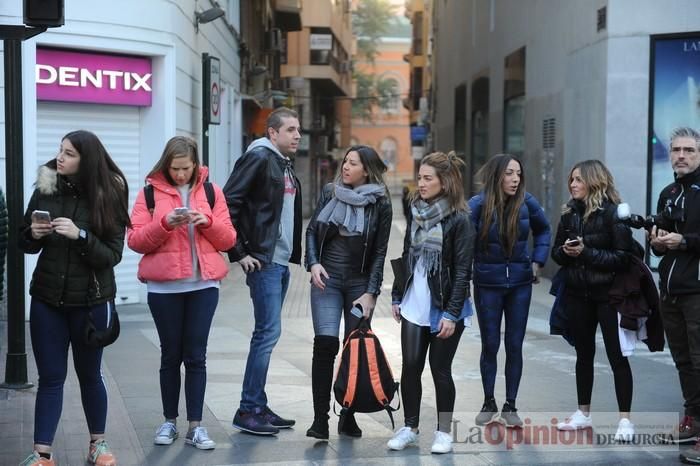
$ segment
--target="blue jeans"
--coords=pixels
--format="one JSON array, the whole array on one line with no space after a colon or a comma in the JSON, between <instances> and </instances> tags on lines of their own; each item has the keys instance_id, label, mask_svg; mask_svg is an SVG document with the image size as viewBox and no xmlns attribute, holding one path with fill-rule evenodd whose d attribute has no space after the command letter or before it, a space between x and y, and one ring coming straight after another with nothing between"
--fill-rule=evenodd
<instances>
[{"instance_id":1,"label":"blue jeans","mask_svg":"<svg viewBox=\"0 0 700 466\"><path fill-rule=\"evenodd\" d=\"M185 367L185 393L187 416L188 421L201 421L206 385L206 352L209 334L219 295L219 288L213 287L195 291L179 293L148 293L148 302L159 336L161 348L160 385L164 418L175 420L178 416L178 408L181 384L181 376L180 369L183 363Z\"/></svg>"},{"instance_id":2,"label":"blue jeans","mask_svg":"<svg viewBox=\"0 0 700 466\"><path fill-rule=\"evenodd\" d=\"M281 309L288 288L290 276L289 268L275 263L263 264L262 269L247 274L246 282L250 290L250 295L253 302L255 325L251 340L242 389L240 407L241 412L261 412L267 405L267 397L265 391L265 387L271 354L281 334Z\"/></svg>"},{"instance_id":3,"label":"blue jeans","mask_svg":"<svg viewBox=\"0 0 700 466\"><path fill-rule=\"evenodd\" d=\"M32 298L30 308L30 329L33 351L39 375L38 389L35 403L34 444L52 445L62 410L63 388L67 373L67 362L69 345L72 349L73 361L80 386L82 404L90 434L104 434L107 411L107 394L101 371L102 348L94 348L84 345L84 329L87 312L92 310L94 323L97 329L105 329L107 322L107 303L86 307L57 308Z\"/></svg>"},{"instance_id":4,"label":"blue jeans","mask_svg":"<svg viewBox=\"0 0 700 466\"><path fill-rule=\"evenodd\" d=\"M505 377L506 381L506 400L516 400L523 367L522 347L526 329L532 292L532 285L528 284L512 288L493 288L476 286L474 292L482 345L480 361L480 368L485 398L493 397L497 367L497 356L500 344L502 318L505 313L505 335L504 340L506 351Z\"/></svg>"},{"instance_id":5,"label":"blue jeans","mask_svg":"<svg viewBox=\"0 0 700 466\"><path fill-rule=\"evenodd\" d=\"M315 336L323 335L337 337L339 336L340 321L342 314L345 324L345 339L357 325L360 319L351 314L352 302L366 292L368 277L364 275L357 275L345 277L331 275L325 282L326 286L323 291L312 285L310 292L310 299Z\"/></svg>"}]
</instances>

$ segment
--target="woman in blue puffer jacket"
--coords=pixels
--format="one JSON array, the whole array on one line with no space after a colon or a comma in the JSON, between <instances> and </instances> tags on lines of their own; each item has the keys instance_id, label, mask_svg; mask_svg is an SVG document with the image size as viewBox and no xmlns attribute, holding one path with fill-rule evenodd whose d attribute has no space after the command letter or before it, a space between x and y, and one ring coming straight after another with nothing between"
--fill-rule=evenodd
<instances>
[{"instance_id":1,"label":"woman in blue puffer jacket","mask_svg":"<svg viewBox=\"0 0 700 466\"><path fill-rule=\"evenodd\" d=\"M477 425L484 425L497 420L507 426L519 427L523 424L517 413L515 402L523 368L522 349L532 292L532 283L538 283L539 271L546 261L551 239L550 226L541 207L535 198L525 191L525 179L522 163L512 155L502 154L491 157L478 173L484 190L469 200L472 221L477 232L473 269L474 297L481 336L482 347L480 367L485 399L483 406L475 421ZM494 395L494 390L497 367L497 355L500 345L502 316L505 315L506 378L506 401L499 415ZM531 231L534 245L531 251L528 244Z\"/></svg>"}]
</instances>

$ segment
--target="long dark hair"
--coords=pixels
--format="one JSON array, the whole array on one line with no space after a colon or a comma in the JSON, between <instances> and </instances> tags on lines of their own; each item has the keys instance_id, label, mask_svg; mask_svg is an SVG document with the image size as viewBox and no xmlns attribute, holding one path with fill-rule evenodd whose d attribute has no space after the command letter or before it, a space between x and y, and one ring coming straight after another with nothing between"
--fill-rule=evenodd
<instances>
[{"instance_id":1,"label":"long dark hair","mask_svg":"<svg viewBox=\"0 0 700 466\"><path fill-rule=\"evenodd\" d=\"M368 173L367 183L376 184L386 187L386 184L384 180L384 174L387 170L387 167L381 159L375 149L369 146L363 145L355 145L348 148L340 165L338 171L335 181L336 184L342 184L342 175L343 165L347 158L349 153L354 151L358 153L363 169Z\"/></svg>"},{"instance_id":2,"label":"long dark hair","mask_svg":"<svg viewBox=\"0 0 700 466\"><path fill-rule=\"evenodd\" d=\"M489 231L493 222L498 218L499 237L506 255L510 256L518 238L519 215L520 209L524 201L525 191L525 175L522 162L512 155L508 154L497 154L489 159L479 171L477 175L483 188L484 200L481 216L481 227L479 233L479 241L482 248L487 249ZM511 161L515 161L519 164L521 173L519 186L514 196L508 196L503 192L502 183L508 165Z\"/></svg>"},{"instance_id":3,"label":"long dark hair","mask_svg":"<svg viewBox=\"0 0 700 466\"><path fill-rule=\"evenodd\" d=\"M67 139L80 155L79 169L77 175L77 179L81 188L84 192L90 210L90 225L93 232L99 237L116 233L125 227L131 225L128 213L128 185L125 177L122 172L114 162L97 136L91 132L84 130L71 131L63 137L62 141Z\"/></svg>"},{"instance_id":4,"label":"long dark hair","mask_svg":"<svg viewBox=\"0 0 700 466\"><path fill-rule=\"evenodd\" d=\"M189 183L192 188L199 178L200 164L198 154L197 143L191 138L183 136L175 136L168 141L159 160L147 176L147 178L152 177L158 173L162 174L171 185L176 185L169 172L169 168L174 158L189 157L193 164L193 173Z\"/></svg>"}]
</instances>

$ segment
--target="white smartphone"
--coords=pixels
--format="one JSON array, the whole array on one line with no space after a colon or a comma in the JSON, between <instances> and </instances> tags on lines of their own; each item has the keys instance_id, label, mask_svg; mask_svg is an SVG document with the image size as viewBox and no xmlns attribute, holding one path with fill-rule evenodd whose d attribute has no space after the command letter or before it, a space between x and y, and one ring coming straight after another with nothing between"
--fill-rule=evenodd
<instances>
[{"instance_id":1,"label":"white smartphone","mask_svg":"<svg viewBox=\"0 0 700 466\"><path fill-rule=\"evenodd\" d=\"M188 215L189 213L189 208L185 207L176 207L174 210L175 214L178 215Z\"/></svg>"},{"instance_id":2,"label":"white smartphone","mask_svg":"<svg viewBox=\"0 0 700 466\"><path fill-rule=\"evenodd\" d=\"M36 223L46 224L50 224L51 222L51 217L49 211L35 210L32 213L32 221Z\"/></svg>"}]
</instances>

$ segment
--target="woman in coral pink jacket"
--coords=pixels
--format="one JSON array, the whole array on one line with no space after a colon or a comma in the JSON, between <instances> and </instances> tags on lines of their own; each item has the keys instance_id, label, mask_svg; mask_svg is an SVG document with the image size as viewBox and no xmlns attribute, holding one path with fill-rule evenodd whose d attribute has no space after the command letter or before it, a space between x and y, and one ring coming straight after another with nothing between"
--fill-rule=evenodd
<instances>
[{"instance_id":1,"label":"woman in coral pink jacket","mask_svg":"<svg viewBox=\"0 0 700 466\"><path fill-rule=\"evenodd\" d=\"M128 247L143 255L139 265L138 278L147 284L149 306L157 328L161 345L160 385L165 422L156 430L154 444L169 445L178 437L176 422L181 381L180 366L185 364L185 392L187 416L189 424L185 442L199 449L214 449L216 444L209 437L205 428L200 426L206 383L206 347L213 316L217 305L220 280L226 276L229 268L220 251L225 251L235 246L236 232L232 225L224 196L220 188L212 183L214 202L211 208L205 185L208 169L200 165L196 142L190 138L178 136L169 140L160 159L146 178L153 196L147 202L146 189L140 191L131 216L132 227L128 230Z\"/></svg>"}]
</instances>

